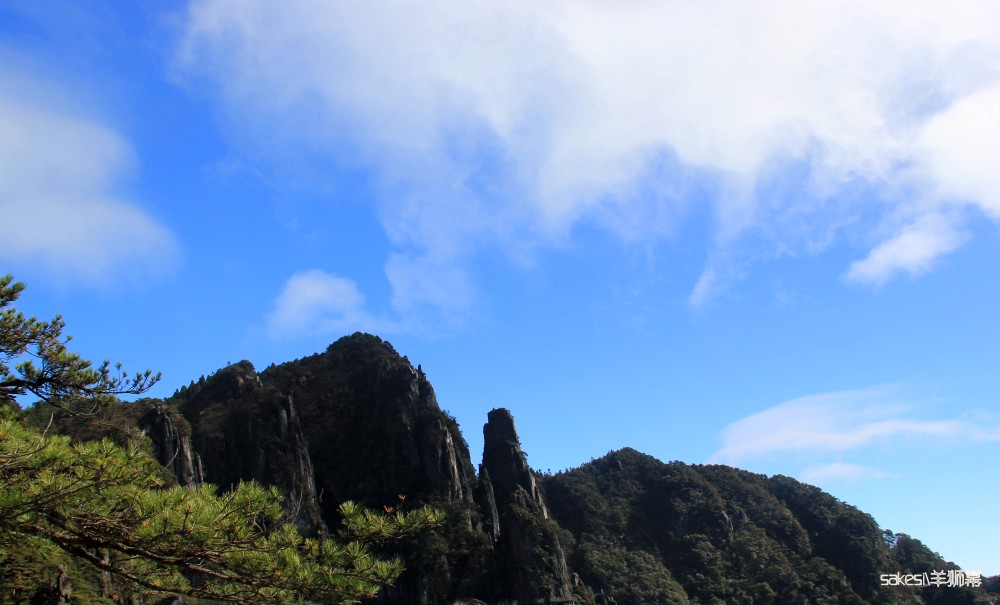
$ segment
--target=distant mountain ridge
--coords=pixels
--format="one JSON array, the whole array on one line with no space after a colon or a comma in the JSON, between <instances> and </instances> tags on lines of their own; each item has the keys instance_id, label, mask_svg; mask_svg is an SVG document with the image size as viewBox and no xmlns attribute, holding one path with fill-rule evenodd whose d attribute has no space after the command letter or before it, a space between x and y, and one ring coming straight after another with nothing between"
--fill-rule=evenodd
<instances>
[{"instance_id":1,"label":"distant mountain ridge","mask_svg":"<svg viewBox=\"0 0 1000 605\"><path fill-rule=\"evenodd\" d=\"M767 477L724 466L665 463L631 449L623 449L561 474L541 476L528 466L509 410L490 410L484 429L484 453L477 471L456 420L441 409L425 373L377 336L358 333L339 339L324 352L257 371L248 361L239 362L180 389L168 400L142 400L127 413L149 436L155 455L182 483L209 482L225 488L248 479L281 487L301 530L321 534L339 526L337 505L346 499L390 511L428 503L447 512L446 525L393 547L408 565L399 582L378 597L385 604L420 605L478 602L490 604L577 603L581 605L708 604L812 604L971 603L988 598L983 588L881 587L880 574L955 568L912 537L881 531L872 517L814 487L783 476Z\"/></svg>"}]
</instances>

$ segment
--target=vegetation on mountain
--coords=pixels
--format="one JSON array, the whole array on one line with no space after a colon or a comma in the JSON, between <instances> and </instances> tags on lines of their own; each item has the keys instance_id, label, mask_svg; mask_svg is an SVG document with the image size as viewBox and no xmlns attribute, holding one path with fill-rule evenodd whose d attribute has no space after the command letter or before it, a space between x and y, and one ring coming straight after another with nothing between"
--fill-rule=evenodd
<instances>
[{"instance_id":1,"label":"vegetation on mountain","mask_svg":"<svg viewBox=\"0 0 1000 605\"><path fill-rule=\"evenodd\" d=\"M382 339L365 333L343 337L321 353L257 371L249 361L238 362L179 389L171 398L120 402L115 394L142 392L158 378L149 372L132 377L106 363L96 369L67 350L61 319L43 323L8 308L23 288L6 277L0 283L0 451L0 603L140 604L161 593L182 594L193 605L224 601L248 603L352 602L376 596L382 605L446 604L473 598L488 602L575 602L579 605L784 604L968 604L990 600L987 590L1000 589L993 578L979 588L881 586L880 576L957 569L915 538L879 528L872 517L817 488L783 476L768 477L724 466L667 463L627 448L554 476L531 471L509 412L499 408L488 413L483 461L478 474L456 420L439 408L428 378ZM40 401L23 412L15 401L32 394Z\"/></svg>"},{"instance_id":2,"label":"vegetation on mountain","mask_svg":"<svg viewBox=\"0 0 1000 605\"><path fill-rule=\"evenodd\" d=\"M178 390L168 402L191 421L193 448L201 453L206 480L224 486L249 477L280 484L300 464L295 460L308 459L321 518L330 527L341 522L336 502L348 499L378 510L431 506L445 514L443 525L385 546L380 552L386 557L401 556L407 569L386 593L389 602L446 602L458 596L485 595L483 570L489 567L490 542L482 528L472 494L476 480L468 448L455 420L438 408L433 389L424 374L377 336L358 333L338 340L322 353L267 368L258 374L248 360L233 364ZM293 448L288 444L298 426L303 440ZM308 486L287 486L286 492L310 492ZM273 430L287 423L289 430ZM305 497L300 506L312 506Z\"/></svg>"},{"instance_id":3,"label":"vegetation on mountain","mask_svg":"<svg viewBox=\"0 0 1000 605\"><path fill-rule=\"evenodd\" d=\"M888 544L872 517L816 488L784 476L768 477L724 466L665 463L627 448L566 472L544 478L546 497L554 519L572 534L569 550L570 567L576 571L591 594L605 594L619 605L698 603L754 604L819 603L972 603L984 594L983 589L940 587L880 587L880 573L917 573L958 568L905 535ZM632 569L644 569L637 579Z\"/></svg>"},{"instance_id":4,"label":"vegetation on mountain","mask_svg":"<svg viewBox=\"0 0 1000 605\"><path fill-rule=\"evenodd\" d=\"M30 393L42 398L33 415L45 407L58 414L82 417L88 431L95 416L109 417L119 405L112 395L145 391L157 379L149 371L129 380L127 373L111 374L108 362L98 368L67 350L60 318L46 323L27 317L10 307L24 287L7 276L0 280L0 394L4 404L0 424L0 600L11 603L133 601L145 594L172 593L235 603L348 603L371 597L402 573L403 561L378 557L373 550L386 542L417 533L440 522L440 514L426 507L380 515L346 501L337 508L342 528L335 537L304 538L286 518L285 501L276 489L245 481L220 494L209 484L184 487L168 480L145 442L126 430L120 444L107 439L78 441L31 427L15 405L15 397Z\"/></svg>"}]
</instances>

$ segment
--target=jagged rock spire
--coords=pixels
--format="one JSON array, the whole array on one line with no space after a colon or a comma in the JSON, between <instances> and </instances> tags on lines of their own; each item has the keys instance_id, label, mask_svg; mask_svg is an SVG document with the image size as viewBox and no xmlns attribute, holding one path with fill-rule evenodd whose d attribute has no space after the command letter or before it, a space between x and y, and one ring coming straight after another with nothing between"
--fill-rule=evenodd
<instances>
[{"instance_id":1,"label":"jagged rock spire","mask_svg":"<svg viewBox=\"0 0 1000 605\"><path fill-rule=\"evenodd\" d=\"M540 599L549 600L562 600L571 598L571 590L565 555L552 522L548 520L548 513L541 490L521 448L512 414L507 409L499 408L489 412L488 421L484 426L484 450L481 479L487 515L494 515L488 522L497 546L497 558L503 582L511 592L510 596L522 602L535 602Z\"/></svg>"}]
</instances>

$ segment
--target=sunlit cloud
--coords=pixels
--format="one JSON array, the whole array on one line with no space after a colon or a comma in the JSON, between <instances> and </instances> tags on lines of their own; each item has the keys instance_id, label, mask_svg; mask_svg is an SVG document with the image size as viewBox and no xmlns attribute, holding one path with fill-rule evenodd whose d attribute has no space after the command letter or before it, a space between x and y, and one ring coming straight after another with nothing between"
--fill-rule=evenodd
<instances>
[{"instance_id":1,"label":"sunlit cloud","mask_svg":"<svg viewBox=\"0 0 1000 605\"><path fill-rule=\"evenodd\" d=\"M977 92L959 100L927 122L918 139L919 158L935 186L940 197L952 199L957 202L971 202L995 219L1000 219L1000 173L995 169L1000 153L1000 84Z\"/></svg>"},{"instance_id":2,"label":"sunlit cloud","mask_svg":"<svg viewBox=\"0 0 1000 605\"><path fill-rule=\"evenodd\" d=\"M995 421L973 422L971 418L943 419L926 419L917 417L908 406L900 403L897 394L890 388L872 388L813 395L784 402L731 423L722 430L722 446L710 457L713 462L737 464L748 460L772 458L776 456L838 454L876 445L934 442L963 444L1000 440L1000 426Z\"/></svg>"},{"instance_id":3,"label":"sunlit cloud","mask_svg":"<svg viewBox=\"0 0 1000 605\"><path fill-rule=\"evenodd\" d=\"M136 203L119 194L120 180L132 170L135 162L131 148L119 134L98 122L77 116L68 110L46 108L17 95L10 85L25 81L23 77L14 78L0 68L0 148L0 214L3 218L3 244L0 248L0 259L19 266L36 267L61 278L102 283L112 278L146 276L150 271L159 272L176 263L179 249L171 231L147 213Z\"/></svg>"},{"instance_id":4,"label":"sunlit cloud","mask_svg":"<svg viewBox=\"0 0 1000 605\"><path fill-rule=\"evenodd\" d=\"M267 330L270 337L275 340L307 336L336 335L358 331L380 331L391 328L391 322L375 318L365 307L365 300L354 281L317 269L297 272L287 280L281 292L277 297L267 319Z\"/></svg>"},{"instance_id":5,"label":"sunlit cloud","mask_svg":"<svg viewBox=\"0 0 1000 605\"><path fill-rule=\"evenodd\" d=\"M539 246L561 245L581 221L597 225L631 241L664 239L694 204L707 204L716 223L703 277L692 286L691 305L702 305L739 276L743 241L756 241L755 259L790 251L818 254L849 227L871 244L846 271L849 282L878 285L901 274L920 275L965 241L971 207L997 220L997 101L1000 79L1000 5L988 0L955 3L830 1L809 3L511 2L492 5L446 2L407 5L378 1L361 4L290 1L279 5L228 0L197 0L191 4L178 54L180 77L217 86L250 140L306 140L328 150L331 161L369 166L385 181L380 217L393 245L389 266L435 259L442 280L476 281L469 258L493 246L521 259ZM802 186L776 197L766 185L783 180L789 167L807 171ZM394 294L395 305L437 304L405 286ZM861 182L865 196L844 195Z\"/></svg>"}]
</instances>

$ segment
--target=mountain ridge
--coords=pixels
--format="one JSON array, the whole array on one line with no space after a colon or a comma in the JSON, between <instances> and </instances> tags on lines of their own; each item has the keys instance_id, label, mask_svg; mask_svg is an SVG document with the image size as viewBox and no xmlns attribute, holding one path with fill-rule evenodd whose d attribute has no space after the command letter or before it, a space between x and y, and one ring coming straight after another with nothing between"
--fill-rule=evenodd
<instances>
[{"instance_id":1,"label":"mountain ridge","mask_svg":"<svg viewBox=\"0 0 1000 605\"><path fill-rule=\"evenodd\" d=\"M538 474L527 464L512 414L502 407L489 410L484 428L484 451L478 472L457 421L443 410L425 373L378 336L356 333L333 342L325 351L258 371L249 361L237 362L180 389L167 400L145 400L127 413L150 438L155 455L181 483L214 482L224 489L246 479L280 487L287 496L289 511L303 532L321 534L339 526L337 506L346 499L389 511L428 503L446 512L446 525L386 549L385 555L401 555L408 567L395 586L384 590L377 601L395 605L447 604L473 600L494 605L518 603L638 604L805 603L971 603L987 594L983 589L890 587L879 586L879 574L956 568L914 538L881 530L872 517L814 487L783 476L768 477L725 466L665 462L627 447L555 475Z\"/></svg>"}]
</instances>

